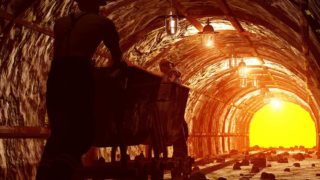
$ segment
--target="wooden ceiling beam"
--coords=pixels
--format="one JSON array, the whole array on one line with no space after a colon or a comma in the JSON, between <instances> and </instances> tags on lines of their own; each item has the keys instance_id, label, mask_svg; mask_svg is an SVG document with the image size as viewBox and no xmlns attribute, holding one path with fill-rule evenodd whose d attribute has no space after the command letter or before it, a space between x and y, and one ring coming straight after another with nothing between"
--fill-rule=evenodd
<instances>
[{"instance_id":1,"label":"wooden ceiling beam","mask_svg":"<svg viewBox=\"0 0 320 180\"><path fill-rule=\"evenodd\" d=\"M37 138L44 139L48 138L50 134L50 130L49 128L41 127L20 127L16 126L14 127L4 126L0 126L0 138Z\"/></svg>"},{"instance_id":2,"label":"wooden ceiling beam","mask_svg":"<svg viewBox=\"0 0 320 180\"><path fill-rule=\"evenodd\" d=\"M251 1L253 3L257 4L274 16L278 19L284 24L288 26L292 29L298 33L300 32L300 28L299 25L292 20L283 13L277 9L277 8L270 5L267 1L258 0L248 0Z\"/></svg>"},{"instance_id":3,"label":"wooden ceiling beam","mask_svg":"<svg viewBox=\"0 0 320 180\"><path fill-rule=\"evenodd\" d=\"M192 17L190 17L187 13L187 12L186 8L182 6L182 4L178 1L180 0L172 0L173 7L177 10L178 14L182 14L181 15L185 16L186 19L200 32L204 31L203 30L203 27L201 23L196 19ZM170 0L167 1L170 2Z\"/></svg>"},{"instance_id":4,"label":"wooden ceiling beam","mask_svg":"<svg viewBox=\"0 0 320 180\"><path fill-rule=\"evenodd\" d=\"M6 19L6 20L10 21L14 21L15 24L21 25L37 32L47 35L51 37L53 37L53 31L51 29L42 27L34 24L35 23L30 22L18 17L19 18L15 18L12 14L10 14L5 11L0 9L0 18Z\"/></svg>"},{"instance_id":5,"label":"wooden ceiling beam","mask_svg":"<svg viewBox=\"0 0 320 180\"><path fill-rule=\"evenodd\" d=\"M251 45L253 44L252 42L245 32L243 28L239 22L235 17L232 12L230 8L226 2L225 0L219 0L217 1L220 6L219 6L224 13L227 18L231 23L233 27L237 30L241 37L243 37L249 44L251 48L252 48L255 55L258 56L257 50Z\"/></svg>"},{"instance_id":6,"label":"wooden ceiling beam","mask_svg":"<svg viewBox=\"0 0 320 180\"><path fill-rule=\"evenodd\" d=\"M264 62L262 58L260 58L256 48L254 47L252 42L248 36L244 33L244 29L243 28L239 22L235 17L232 12L229 6L226 2L225 0L219 0L217 1L220 6L219 6L221 9L225 14L228 19L238 32L249 44L253 51L253 54L260 60L263 65L264 63ZM264 67L264 69L270 77L275 85L277 85L277 83L270 72L269 72L267 67Z\"/></svg>"},{"instance_id":7,"label":"wooden ceiling beam","mask_svg":"<svg viewBox=\"0 0 320 180\"><path fill-rule=\"evenodd\" d=\"M240 34L243 32L244 32L244 30L240 23L239 22L234 16L228 5L225 0L219 0L217 1L220 6L219 6L227 18L232 24L235 28Z\"/></svg>"},{"instance_id":8,"label":"wooden ceiling beam","mask_svg":"<svg viewBox=\"0 0 320 180\"><path fill-rule=\"evenodd\" d=\"M309 61L312 61L311 60L309 56L310 51L315 54L316 58L320 53L316 50L314 50L314 43L310 41L309 30L309 26L307 18L305 15L305 10L308 9L308 1L301 1L295 4L300 7L301 10L298 13L300 20L298 24L292 20L283 13L277 9L278 8L272 6L268 3L265 1L263 1L249 0L257 4L276 17L284 24L288 26L293 30L301 35L301 50L305 58L305 68L307 78L305 82L309 82L308 77Z\"/></svg>"}]
</instances>

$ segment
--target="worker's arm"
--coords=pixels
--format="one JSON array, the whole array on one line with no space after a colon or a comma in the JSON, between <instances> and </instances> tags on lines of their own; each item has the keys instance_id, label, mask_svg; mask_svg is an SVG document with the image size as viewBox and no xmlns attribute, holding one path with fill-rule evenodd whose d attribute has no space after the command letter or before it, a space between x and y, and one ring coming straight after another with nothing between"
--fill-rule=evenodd
<instances>
[{"instance_id":1,"label":"worker's arm","mask_svg":"<svg viewBox=\"0 0 320 180\"><path fill-rule=\"evenodd\" d=\"M106 27L105 31L104 44L106 45L110 52L112 56L112 60L115 65L120 64L120 63L122 60L122 52L120 48L119 41L120 40L119 37L118 33L114 24L111 20L106 20Z\"/></svg>"}]
</instances>

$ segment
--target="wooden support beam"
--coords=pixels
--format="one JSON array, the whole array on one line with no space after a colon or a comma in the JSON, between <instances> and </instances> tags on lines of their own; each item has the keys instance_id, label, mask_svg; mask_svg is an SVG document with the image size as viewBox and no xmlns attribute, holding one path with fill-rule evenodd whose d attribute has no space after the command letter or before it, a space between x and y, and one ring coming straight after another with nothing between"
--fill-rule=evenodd
<instances>
[{"instance_id":1,"label":"wooden support beam","mask_svg":"<svg viewBox=\"0 0 320 180\"><path fill-rule=\"evenodd\" d=\"M248 0L251 1L253 3L257 4L263 8L263 9L267 11L271 14L273 15L283 23L287 25L289 27L295 31L298 32L300 31L300 29L299 25L295 23L295 22L285 15L286 14L280 11L280 10L275 7L271 6L269 1L259 0Z\"/></svg>"},{"instance_id":2,"label":"wooden support beam","mask_svg":"<svg viewBox=\"0 0 320 180\"><path fill-rule=\"evenodd\" d=\"M194 90L192 90L194 93L199 94L213 100L220 102L224 104L238 109L241 110L243 109L243 107L239 105L235 105L234 103L230 103L226 102L223 100L214 96L210 95L200 91ZM254 114L256 113L248 110L245 111L252 114Z\"/></svg>"},{"instance_id":3,"label":"wooden support beam","mask_svg":"<svg viewBox=\"0 0 320 180\"><path fill-rule=\"evenodd\" d=\"M227 3L226 4L226 0L219 0L217 1L220 6L219 6L221 9L225 14L227 18L235 28L243 39L245 39L249 44L249 45L253 51L253 54L259 59L262 64L264 64L264 63L263 59L259 57L259 53L258 53L256 48L254 47L252 42L245 32L243 28L237 19L236 19ZM272 81L276 86L277 84L277 83L272 76L272 75L268 70L266 66L264 69L268 75L272 80Z\"/></svg>"},{"instance_id":4,"label":"wooden support beam","mask_svg":"<svg viewBox=\"0 0 320 180\"><path fill-rule=\"evenodd\" d=\"M223 133L219 134L213 133L193 133L188 136L192 138L193 137L245 137L249 135L247 134L231 133Z\"/></svg>"},{"instance_id":5,"label":"wooden support beam","mask_svg":"<svg viewBox=\"0 0 320 180\"><path fill-rule=\"evenodd\" d=\"M6 19L6 20L10 21L14 21L15 24L21 25L37 32L47 35L51 37L53 37L53 31L51 29L42 27L34 24L35 23L29 22L21 18L16 18L11 14L10 14L5 11L1 9L0 10L0 18Z\"/></svg>"},{"instance_id":6,"label":"wooden support beam","mask_svg":"<svg viewBox=\"0 0 320 180\"><path fill-rule=\"evenodd\" d=\"M283 13L276 8L272 6L266 1L263 1L249 0L253 2L251 3L255 3L257 4L263 8L271 14L275 16L283 23L289 27L296 32L301 34L301 50L306 60L305 65L305 69L307 74L309 63L306 61L310 60L309 55L310 50L313 53L317 55L315 56L319 55L319 52L313 49L314 44L310 41L309 36L309 29L310 23L309 25L308 20L306 15L306 11L308 8L308 1L301 1L298 3L292 2L294 3L298 6L302 7L300 12L298 12L298 13L300 17L300 21L299 24L298 24L292 20Z\"/></svg>"},{"instance_id":7,"label":"wooden support beam","mask_svg":"<svg viewBox=\"0 0 320 180\"><path fill-rule=\"evenodd\" d=\"M240 34L243 32L244 32L244 30L240 23L239 22L234 16L228 5L225 0L218 0L218 4L221 6L219 6L224 13L225 15L235 28Z\"/></svg>"},{"instance_id":8,"label":"wooden support beam","mask_svg":"<svg viewBox=\"0 0 320 180\"><path fill-rule=\"evenodd\" d=\"M311 80L311 76L309 72L308 73L310 66L310 62L312 61L309 54L310 49L309 47L310 41L311 43L309 36L309 25L307 17L305 13L306 10L308 9L307 4L300 4L300 7L301 9L299 13L300 19L300 27L301 33L302 49L304 57L304 61L305 79L305 89L308 95L307 103L310 104L310 98L312 95L313 94L310 89L314 86L313 82Z\"/></svg>"},{"instance_id":9,"label":"wooden support beam","mask_svg":"<svg viewBox=\"0 0 320 180\"><path fill-rule=\"evenodd\" d=\"M50 134L50 130L49 128L39 127L18 127L0 126L0 138L35 138L44 139L48 138Z\"/></svg>"},{"instance_id":10,"label":"wooden support beam","mask_svg":"<svg viewBox=\"0 0 320 180\"><path fill-rule=\"evenodd\" d=\"M173 5L176 10L177 10L179 14L183 15L199 32L202 32L203 28L202 24L199 21L194 18L190 17L187 13L186 9L183 7L179 1L180 0L172 0Z\"/></svg>"},{"instance_id":11,"label":"wooden support beam","mask_svg":"<svg viewBox=\"0 0 320 180\"><path fill-rule=\"evenodd\" d=\"M237 30L241 37L247 41L249 45L252 49L253 50L253 54L258 57L258 54L256 48L253 47L253 44L249 37L248 37L246 32L245 32L243 28L237 19L236 19L227 3L226 2L225 0L219 0L217 1L219 5L219 6L224 13L227 18L231 23L233 27ZM259 60L263 62L261 63L264 63L262 59Z\"/></svg>"},{"instance_id":12,"label":"wooden support beam","mask_svg":"<svg viewBox=\"0 0 320 180\"><path fill-rule=\"evenodd\" d=\"M302 45L302 49L303 53L306 58L307 59L309 55L309 47L308 45L310 40L309 39L309 25L304 13L302 12L307 8L302 6L300 12L298 12L300 17L300 30Z\"/></svg>"}]
</instances>

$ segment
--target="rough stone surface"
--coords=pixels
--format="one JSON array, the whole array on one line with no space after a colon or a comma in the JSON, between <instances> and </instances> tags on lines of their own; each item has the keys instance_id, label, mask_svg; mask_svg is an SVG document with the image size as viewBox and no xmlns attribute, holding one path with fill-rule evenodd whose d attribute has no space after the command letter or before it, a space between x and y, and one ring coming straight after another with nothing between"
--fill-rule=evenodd
<instances>
[{"instance_id":1,"label":"rough stone surface","mask_svg":"<svg viewBox=\"0 0 320 180\"><path fill-rule=\"evenodd\" d=\"M301 18L297 12L298 7L288 0L280 1L243 1L233 0L227 1L232 13L238 20L244 31L241 36L226 18L216 1L197 1L179 0L187 14L203 23L210 17L217 32L215 49L206 49L201 44L201 39L192 25L184 18L180 19L180 29L177 36L170 37L165 34L163 22L163 17L170 4L165 0L120 0L111 2L103 8L103 15L113 20L118 28L121 38L121 46L124 51L124 58L130 63L159 74L158 64L163 58L171 59L181 71L183 84L189 86L191 90L185 116L191 132L189 140L189 152L193 155L203 157L210 154L219 154L227 152L232 149L243 150L247 147L249 142L244 138L248 131L252 114L247 112L255 112L264 105L259 100L259 91L253 88L239 89L239 84L234 66L230 66L231 49L233 48L237 59L244 58L245 62L267 67L268 73L260 68L255 69L256 74L261 74L260 78L266 85L279 90L273 93L302 106L312 114L314 119L319 120L318 116L320 100L320 67L317 59L320 55L320 45L313 32L309 31L306 36L310 39L308 55L304 54L302 46L303 43L300 24ZM0 126L44 126L46 122L45 92L47 76L52 56L52 27L55 19L76 10L71 0L59 1L17 1L3 0L0 6L2 10L18 18L12 28L8 19L4 20L1 14L0 27L0 58ZM11 140L3 139L0 143L1 164L7 177L13 177L13 173L21 164L9 161L16 155L25 151L21 140ZM102 45L95 56L95 62L97 66L105 66L111 57ZM43 141L39 140L25 140L34 145L28 151L40 154ZM38 157L33 156L26 159L27 165L38 162ZM227 133L238 135L225 138L220 136ZM260 59L250 58L258 55ZM208 134L213 136L202 136ZM136 152L138 148L131 152Z\"/></svg>"}]
</instances>

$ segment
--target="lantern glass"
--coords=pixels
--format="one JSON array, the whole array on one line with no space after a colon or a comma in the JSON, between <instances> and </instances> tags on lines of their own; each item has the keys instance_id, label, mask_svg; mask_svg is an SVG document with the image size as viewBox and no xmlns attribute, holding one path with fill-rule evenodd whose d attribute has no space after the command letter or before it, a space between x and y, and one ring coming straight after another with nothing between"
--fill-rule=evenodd
<instances>
[{"instance_id":1,"label":"lantern glass","mask_svg":"<svg viewBox=\"0 0 320 180\"><path fill-rule=\"evenodd\" d=\"M247 77L248 73L248 69L246 65L242 60L239 64L238 71L239 76L245 78L243 77Z\"/></svg>"},{"instance_id":2,"label":"lantern glass","mask_svg":"<svg viewBox=\"0 0 320 180\"><path fill-rule=\"evenodd\" d=\"M257 77L255 77L254 76L253 81L252 83L255 88L258 88L259 87L259 83Z\"/></svg>"},{"instance_id":3,"label":"lantern glass","mask_svg":"<svg viewBox=\"0 0 320 180\"><path fill-rule=\"evenodd\" d=\"M234 53L234 47L232 47L231 56L230 60L229 61L229 67L231 68L235 67L237 63L236 64L236 59Z\"/></svg>"},{"instance_id":4,"label":"lantern glass","mask_svg":"<svg viewBox=\"0 0 320 180\"><path fill-rule=\"evenodd\" d=\"M237 63L235 62L237 61L233 54L232 54L230 59L229 60L229 68L231 68L235 67Z\"/></svg>"},{"instance_id":5,"label":"lantern glass","mask_svg":"<svg viewBox=\"0 0 320 180\"><path fill-rule=\"evenodd\" d=\"M240 78L240 87L243 88L247 86L247 78Z\"/></svg>"},{"instance_id":6,"label":"lantern glass","mask_svg":"<svg viewBox=\"0 0 320 180\"><path fill-rule=\"evenodd\" d=\"M165 21L165 26L167 34L171 35L175 35L177 33L178 27L178 16L174 14L174 11L172 10L170 10L169 15L166 16Z\"/></svg>"},{"instance_id":7,"label":"lantern glass","mask_svg":"<svg viewBox=\"0 0 320 180\"><path fill-rule=\"evenodd\" d=\"M202 36L202 43L205 47L210 48L214 47L215 41L214 33L203 33Z\"/></svg>"}]
</instances>

